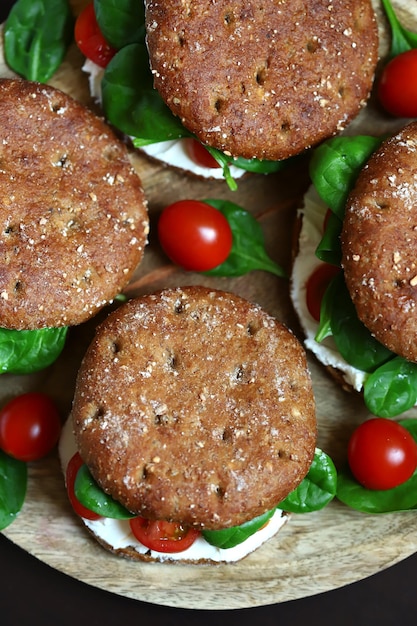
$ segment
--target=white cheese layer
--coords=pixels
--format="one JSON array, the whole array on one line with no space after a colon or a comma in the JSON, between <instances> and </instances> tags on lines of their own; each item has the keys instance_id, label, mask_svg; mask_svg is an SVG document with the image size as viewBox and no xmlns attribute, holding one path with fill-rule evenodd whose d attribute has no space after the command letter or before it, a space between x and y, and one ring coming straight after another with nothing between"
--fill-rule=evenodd
<instances>
[{"instance_id":1,"label":"white cheese layer","mask_svg":"<svg viewBox=\"0 0 417 626\"><path fill-rule=\"evenodd\" d=\"M136 539L130 529L129 521L105 518L93 521L82 518L83 522L91 531L95 535L115 550L127 548L134 549L140 554L147 554L160 561L197 561L202 560L217 563L230 563L240 560L259 547L269 539L273 537L289 518L288 514L277 509L273 516L266 525L240 544L232 548L222 549L210 544L201 536L187 549L179 553L163 553L150 550ZM77 450L73 433L71 416L63 427L59 444L59 454L64 475L69 461Z\"/></svg>"},{"instance_id":2,"label":"white cheese layer","mask_svg":"<svg viewBox=\"0 0 417 626\"><path fill-rule=\"evenodd\" d=\"M196 176L201 177L220 180L224 178L222 168L213 168L203 167L194 162L187 152L186 145L186 140L177 139L177 140L159 142L139 148L149 156L168 165L188 172ZM90 94L97 103L101 105L101 83L104 71L103 69L87 58L83 65L82 70L88 74ZM229 167L231 175L235 179L242 177L246 171L231 165Z\"/></svg>"},{"instance_id":3,"label":"white cheese layer","mask_svg":"<svg viewBox=\"0 0 417 626\"><path fill-rule=\"evenodd\" d=\"M306 302L306 282L315 269L322 262L315 256L315 251L321 239L323 232L323 223L327 208L316 192L315 188L311 185L304 198L304 205L300 212L302 223L299 241L299 252L294 262L291 287L291 298L305 334L305 346L316 355L320 362L327 366L335 368L341 372L346 382L358 391L362 390L366 374L348 364L339 353L332 338L328 337L321 343L315 342L315 336L318 328L318 324L311 315L308 310Z\"/></svg>"}]
</instances>

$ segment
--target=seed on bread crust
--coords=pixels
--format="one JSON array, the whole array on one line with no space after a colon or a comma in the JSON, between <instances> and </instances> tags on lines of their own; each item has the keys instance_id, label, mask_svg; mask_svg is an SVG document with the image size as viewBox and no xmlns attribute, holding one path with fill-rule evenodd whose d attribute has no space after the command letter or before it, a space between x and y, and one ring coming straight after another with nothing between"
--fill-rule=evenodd
<instances>
[{"instance_id":1,"label":"seed on bread crust","mask_svg":"<svg viewBox=\"0 0 417 626\"><path fill-rule=\"evenodd\" d=\"M278 2L269 0L260 3L236 0L227 3L202 0L193 3L181 0L158 2L146 0L147 40L155 87L169 107L202 142L235 156L275 160L288 158L342 130L359 111L370 94L378 53L378 34L376 21L370 0L296 0Z\"/></svg>"},{"instance_id":2,"label":"seed on bread crust","mask_svg":"<svg viewBox=\"0 0 417 626\"><path fill-rule=\"evenodd\" d=\"M134 513L153 519L167 519L207 528L222 528L240 524L274 507L299 484L309 469L314 453L316 438L315 404L304 349L292 333L258 306L230 293L199 287L184 287L166 290L132 300L115 311L100 325L83 361L78 375L72 413L75 435L81 455L102 488Z\"/></svg>"},{"instance_id":3,"label":"seed on bread crust","mask_svg":"<svg viewBox=\"0 0 417 626\"><path fill-rule=\"evenodd\" d=\"M348 201L342 235L342 254L346 283L359 317L377 339L395 353L417 363L417 135L417 122L413 122L393 137L386 140L372 156L360 174Z\"/></svg>"},{"instance_id":4,"label":"seed on bread crust","mask_svg":"<svg viewBox=\"0 0 417 626\"><path fill-rule=\"evenodd\" d=\"M128 282L134 270L142 258L148 231L147 207L140 181L129 161L127 148L103 121L86 108L62 92L49 86L18 79L0 79L0 326L17 330L76 325L88 319L115 297Z\"/></svg>"}]
</instances>

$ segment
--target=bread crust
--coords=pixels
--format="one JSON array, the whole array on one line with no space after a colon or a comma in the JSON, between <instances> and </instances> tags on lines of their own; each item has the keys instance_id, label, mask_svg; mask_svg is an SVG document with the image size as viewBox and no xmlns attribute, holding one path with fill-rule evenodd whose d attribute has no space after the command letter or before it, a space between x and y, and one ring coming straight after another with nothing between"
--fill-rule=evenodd
<instances>
[{"instance_id":1,"label":"bread crust","mask_svg":"<svg viewBox=\"0 0 417 626\"><path fill-rule=\"evenodd\" d=\"M317 432L314 397L304 349L292 333L258 306L230 293L195 286L165 290L130 301L110 315L100 327L84 358L77 380L72 413L75 436L81 455L102 488L134 513L153 519L167 519L205 528L217 529L238 525L276 506L305 476L313 459Z\"/></svg>"},{"instance_id":2,"label":"bread crust","mask_svg":"<svg viewBox=\"0 0 417 626\"><path fill-rule=\"evenodd\" d=\"M0 326L19 330L74 325L85 321L115 297L127 283L142 258L148 231L148 219L146 202L140 180L130 163L127 149L102 119L64 93L50 86L18 79L0 79Z\"/></svg>"},{"instance_id":3,"label":"bread crust","mask_svg":"<svg viewBox=\"0 0 417 626\"><path fill-rule=\"evenodd\" d=\"M344 269L346 283L359 317L377 339L392 351L408 360L417 362L417 261L416 257L417 241L417 122L413 122L394 136L385 141L372 156L360 174L347 204L342 236L342 265Z\"/></svg>"},{"instance_id":4,"label":"bread crust","mask_svg":"<svg viewBox=\"0 0 417 626\"><path fill-rule=\"evenodd\" d=\"M168 106L181 120L183 124L203 142L233 156L274 160L282 160L299 153L343 129L359 111L370 93L378 55L378 30L370 0L294 0L278 3L272 0L260 3L237 0L227 2L169 0L162 2L146 1L147 41L155 86Z\"/></svg>"}]
</instances>

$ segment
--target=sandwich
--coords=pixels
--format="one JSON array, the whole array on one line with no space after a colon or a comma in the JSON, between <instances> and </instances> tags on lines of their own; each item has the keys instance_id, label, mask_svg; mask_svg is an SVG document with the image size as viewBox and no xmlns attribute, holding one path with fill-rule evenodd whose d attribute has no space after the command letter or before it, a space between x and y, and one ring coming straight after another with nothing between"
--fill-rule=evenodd
<instances>
[{"instance_id":1,"label":"sandwich","mask_svg":"<svg viewBox=\"0 0 417 626\"><path fill-rule=\"evenodd\" d=\"M75 455L80 454L88 482L77 476L75 492L85 506L82 494L92 489L91 508L102 516L93 520L81 515L82 521L96 539L110 551L135 560L198 563L234 562L241 559L274 535L289 517L278 505L299 486L307 474L315 456L317 429L314 397L304 349L291 331L262 309L235 294L199 286L166 289L132 299L112 312L99 326L82 362L77 378L71 414L64 427L59 447L62 465L69 488L68 467ZM105 514L116 505L124 511L111 518ZM184 548L182 540L191 533L191 544Z\"/></svg>"},{"instance_id":2,"label":"sandwich","mask_svg":"<svg viewBox=\"0 0 417 626\"><path fill-rule=\"evenodd\" d=\"M318 148L312 159L310 170L314 184L307 193L300 214L301 226L292 273L291 296L306 336L305 344L340 381L345 388L362 392L365 403L370 412L381 417L395 417L417 403L417 355L415 347L417 288L415 253L417 227L415 208L417 204L416 170L417 122L412 122L388 138L362 136L333 139ZM318 317L308 308L309 291L320 273L333 276L328 284L322 284L323 297Z\"/></svg>"},{"instance_id":3,"label":"sandwich","mask_svg":"<svg viewBox=\"0 0 417 626\"><path fill-rule=\"evenodd\" d=\"M127 148L102 119L58 89L31 81L0 78L0 221L1 225L0 244L1 255L0 286L0 371L21 374L43 369L56 359L64 346L68 328L85 322L115 298L129 281L143 255L148 233L148 213L141 182L130 163Z\"/></svg>"},{"instance_id":4,"label":"sandwich","mask_svg":"<svg viewBox=\"0 0 417 626\"><path fill-rule=\"evenodd\" d=\"M94 92L102 94L103 108L108 120L127 135L131 136L136 147L152 151L154 157L163 158L166 150L172 165L184 166L185 143L180 140L181 150L176 149L179 140L198 139L217 161L230 185L235 173L230 174L229 167L266 173L280 169L285 162L344 129L363 107L370 94L378 56L378 30L371 2L367 0L308 2L299 0L284 4L278 11L276 4L269 1L260 5L236 1L226 6L205 1L194 6L176 1L161 3L146 1L143 13L146 37L138 29L135 35L126 33L126 39L121 38L115 15L111 21L106 4L97 0L94 4L99 25L106 40L115 46L115 54L105 69L97 74L95 65L87 62L85 69L91 73ZM124 18L132 11L132 23L137 17L138 8L126 4Z\"/></svg>"}]
</instances>

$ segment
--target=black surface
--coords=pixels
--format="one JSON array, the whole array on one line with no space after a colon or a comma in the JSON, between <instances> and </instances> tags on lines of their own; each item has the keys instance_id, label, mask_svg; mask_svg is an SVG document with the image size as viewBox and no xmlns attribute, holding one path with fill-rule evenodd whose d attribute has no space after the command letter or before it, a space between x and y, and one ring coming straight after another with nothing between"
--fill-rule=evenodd
<instances>
[{"instance_id":1,"label":"black surface","mask_svg":"<svg viewBox=\"0 0 417 626\"><path fill-rule=\"evenodd\" d=\"M43 626L96 626L142 624L154 626L190 625L209 626L225 626L229 624L261 624L265 626L309 623L324 626L405 626L417 624L416 581L417 577L417 554L394 566L365 580L334 591L294 601L257 608L228 611L208 611L177 609L153 605L124 598L93 588L56 571L32 557L0 535L0 626L31 626L39 624ZM0 0L0 21L4 20L13 1ZM175 566L171 574L175 577Z\"/></svg>"}]
</instances>

